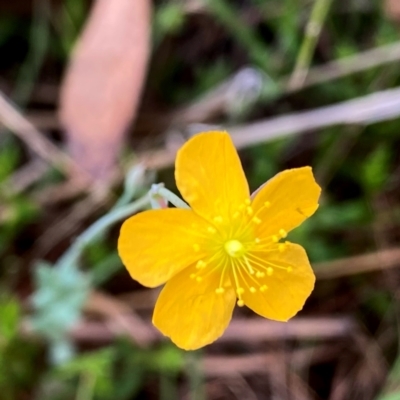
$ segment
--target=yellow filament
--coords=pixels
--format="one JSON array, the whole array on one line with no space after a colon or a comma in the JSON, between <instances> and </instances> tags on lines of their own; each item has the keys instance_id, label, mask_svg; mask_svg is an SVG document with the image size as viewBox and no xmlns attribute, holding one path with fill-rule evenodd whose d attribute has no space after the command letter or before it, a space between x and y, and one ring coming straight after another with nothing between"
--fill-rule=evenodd
<instances>
[{"instance_id":1,"label":"yellow filament","mask_svg":"<svg viewBox=\"0 0 400 400\"><path fill-rule=\"evenodd\" d=\"M253 259L251 261L256 264L265 269L269 269L268 265L266 266L265 264L268 264L273 267L279 269L284 270L288 272L290 272L292 271L292 267L290 266L284 267L286 266L276 264L271 262L267 260L264 260L250 253L251 254L247 255Z\"/></svg>"}]
</instances>

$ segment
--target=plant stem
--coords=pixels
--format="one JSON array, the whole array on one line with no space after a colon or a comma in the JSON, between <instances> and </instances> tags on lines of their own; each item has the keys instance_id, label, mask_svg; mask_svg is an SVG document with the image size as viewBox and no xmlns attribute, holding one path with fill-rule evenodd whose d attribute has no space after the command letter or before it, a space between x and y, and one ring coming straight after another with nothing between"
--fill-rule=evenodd
<instances>
[{"instance_id":1,"label":"plant stem","mask_svg":"<svg viewBox=\"0 0 400 400\"><path fill-rule=\"evenodd\" d=\"M127 217L145 207L149 204L150 200L149 195L147 194L133 203L114 210L104 216L91 225L88 229L78 236L74 243L71 246L57 262L56 266L60 268L75 264L78 260L84 248L111 225Z\"/></svg>"},{"instance_id":2,"label":"plant stem","mask_svg":"<svg viewBox=\"0 0 400 400\"><path fill-rule=\"evenodd\" d=\"M307 24L304 37L296 62L294 70L289 81L288 87L292 90L299 89L304 83L307 76L308 72L321 30L330 7L332 0L316 0L313 7L310 18Z\"/></svg>"},{"instance_id":3,"label":"plant stem","mask_svg":"<svg viewBox=\"0 0 400 400\"><path fill-rule=\"evenodd\" d=\"M155 193L159 195L178 208L189 209L190 209L189 205L182 200L176 195L175 194L164 187L160 186L156 189Z\"/></svg>"},{"instance_id":4,"label":"plant stem","mask_svg":"<svg viewBox=\"0 0 400 400\"><path fill-rule=\"evenodd\" d=\"M200 365L202 358L203 354L201 350L196 351L188 353L187 356L187 362L186 371L189 381L191 395L190 398L192 400L204 400L206 399L204 383L204 376Z\"/></svg>"}]
</instances>

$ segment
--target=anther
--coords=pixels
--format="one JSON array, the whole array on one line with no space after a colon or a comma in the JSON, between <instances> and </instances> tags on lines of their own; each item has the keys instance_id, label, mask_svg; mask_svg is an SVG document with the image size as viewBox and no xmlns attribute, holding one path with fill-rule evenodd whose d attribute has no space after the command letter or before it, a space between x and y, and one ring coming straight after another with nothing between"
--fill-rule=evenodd
<instances>
[{"instance_id":1,"label":"anther","mask_svg":"<svg viewBox=\"0 0 400 400\"><path fill-rule=\"evenodd\" d=\"M282 238L286 238L287 234L287 233L284 229L280 229L279 232L279 233Z\"/></svg>"},{"instance_id":2,"label":"anther","mask_svg":"<svg viewBox=\"0 0 400 400\"><path fill-rule=\"evenodd\" d=\"M256 276L257 278L261 278L265 277L265 273L260 271L257 271Z\"/></svg>"},{"instance_id":3,"label":"anther","mask_svg":"<svg viewBox=\"0 0 400 400\"><path fill-rule=\"evenodd\" d=\"M244 293L244 289L240 287L238 287L236 291L238 296L239 296Z\"/></svg>"},{"instance_id":4,"label":"anther","mask_svg":"<svg viewBox=\"0 0 400 400\"><path fill-rule=\"evenodd\" d=\"M251 203L250 199L246 199L245 202L246 205L250 205Z\"/></svg>"},{"instance_id":5,"label":"anther","mask_svg":"<svg viewBox=\"0 0 400 400\"><path fill-rule=\"evenodd\" d=\"M262 292L265 292L268 288L266 285L262 285L260 288L261 293Z\"/></svg>"},{"instance_id":6,"label":"anther","mask_svg":"<svg viewBox=\"0 0 400 400\"><path fill-rule=\"evenodd\" d=\"M195 279L196 275L197 274L192 273L190 276L191 279Z\"/></svg>"},{"instance_id":7,"label":"anther","mask_svg":"<svg viewBox=\"0 0 400 400\"><path fill-rule=\"evenodd\" d=\"M262 222L261 219L260 219L256 217L255 217L251 220L256 224L260 224Z\"/></svg>"},{"instance_id":8,"label":"anther","mask_svg":"<svg viewBox=\"0 0 400 400\"><path fill-rule=\"evenodd\" d=\"M202 281L202 277L198 276L197 275L196 280L197 282L201 282Z\"/></svg>"},{"instance_id":9,"label":"anther","mask_svg":"<svg viewBox=\"0 0 400 400\"><path fill-rule=\"evenodd\" d=\"M200 248L199 244L194 244L193 247L194 251L197 252L201 249Z\"/></svg>"},{"instance_id":10,"label":"anther","mask_svg":"<svg viewBox=\"0 0 400 400\"><path fill-rule=\"evenodd\" d=\"M237 301L237 305L240 307L243 307L244 305L244 301L240 299Z\"/></svg>"},{"instance_id":11,"label":"anther","mask_svg":"<svg viewBox=\"0 0 400 400\"><path fill-rule=\"evenodd\" d=\"M279 239L278 236L274 235L272 237L272 241L276 243L280 240Z\"/></svg>"},{"instance_id":12,"label":"anther","mask_svg":"<svg viewBox=\"0 0 400 400\"><path fill-rule=\"evenodd\" d=\"M222 287L218 287L215 291L216 294L223 294L225 291L226 290Z\"/></svg>"},{"instance_id":13,"label":"anther","mask_svg":"<svg viewBox=\"0 0 400 400\"><path fill-rule=\"evenodd\" d=\"M280 252L284 252L286 245L284 243L280 243L282 244L279 244L278 249Z\"/></svg>"},{"instance_id":14,"label":"anther","mask_svg":"<svg viewBox=\"0 0 400 400\"><path fill-rule=\"evenodd\" d=\"M255 243L257 243L257 244L261 242L262 241L258 238L255 238Z\"/></svg>"},{"instance_id":15,"label":"anther","mask_svg":"<svg viewBox=\"0 0 400 400\"><path fill-rule=\"evenodd\" d=\"M222 223L223 221L223 220L222 216L216 216L215 218L214 216L214 221L217 223Z\"/></svg>"},{"instance_id":16,"label":"anther","mask_svg":"<svg viewBox=\"0 0 400 400\"><path fill-rule=\"evenodd\" d=\"M272 267L268 267L267 270L267 275L270 276L273 274L273 268Z\"/></svg>"},{"instance_id":17,"label":"anther","mask_svg":"<svg viewBox=\"0 0 400 400\"><path fill-rule=\"evenodd\" d=\"M205 267L206 265L206 264L203 260L199 260L196 264L196 268L199 269L201 269Z\"/></svg>"},{"instance_id":18,"label":"anther","mask_svg":"<svg viewBox=\"0 0 400 400\"><path fill-rule=\"evenodd\" d=\"M267 200L264 204L265 207L268 208L270 207L271 203L268 201Z\"/></svg>"},{"instance_id":19,"label":"anther","mask_svg":"<svg viewBox=\"0 0 400 400\"><path fill-rule=\"evenodd\" d=\"M216 229L210 226L207 228L207 230L208 232L214 234L212 233L216 233Z\"/></svg>"},{"instance_id":20,"label":"anther","mask_svg":"<svg viewBox=\"0 0 400 400\"><path fill-rule=\"evenodd\" d=\"M287 269L287 273L288 271L289 273L293 271L293 269L290 265Z\"/></svg>"},{"instance_id":21,"label":"anther","mask_svg":"<svg viewBox=\"0 0 400 400\"><path fill-rule=\"evenodd\" d=\"M253 214L253 210L251 206L247 206L246 209L248 215L252 215Z\"/></svg>"},{"instance_id":22,"label":"anther","mask_svg":"<svg viewBox=\"0 0 400 400\"><path fill-rule=\"evenodd\" d=\"M233 218L236 219L240 216L240 213L238 212L236 212L233 214Z\"/></svg>"},{"instance_id":23,"label":"anther","mask_svg":"<svg viewBox=\"0 0 400 400\"><path fill-rule=\"evenodd\" d=\"M256 292L256 288L252 287L249 288L251 289L249 289L251 293L255 293Z\"/></svg>"}]
</instances>

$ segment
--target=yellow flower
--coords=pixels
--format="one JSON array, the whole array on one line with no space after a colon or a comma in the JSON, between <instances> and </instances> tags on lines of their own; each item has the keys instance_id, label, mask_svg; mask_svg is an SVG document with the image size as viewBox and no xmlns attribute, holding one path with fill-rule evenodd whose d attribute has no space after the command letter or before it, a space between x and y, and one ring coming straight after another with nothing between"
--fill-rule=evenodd
<instances>
[{"instance_id":1,"label":"yellow flower","mask_svg":"<svg viewBox=\"0 0 400 400\"><path fill-rule=\"evenodd\" d=\"M146 211L129 218L122 226L118 244L119 253L132 278L149 287L156 287L165 283L155 307L152 323L178 346L184 349L197 349L212 342L221 336L229 323L236 301L239 306L245 305L261 316L278 321L287 321L301 309L314 286L315 278L304 249L300 246L283 240L289 231L295 228L314 213L318 207L320 188L315 181L310 167L287 170L278 174L257 191L254 198L250 197L248 185L237 153L228 134L224 132L210 132L196 135L181 148L177 155L175 176L177 185L183 197L191 205L191 210L174 208Z\"/></svg>"}]
</instances>

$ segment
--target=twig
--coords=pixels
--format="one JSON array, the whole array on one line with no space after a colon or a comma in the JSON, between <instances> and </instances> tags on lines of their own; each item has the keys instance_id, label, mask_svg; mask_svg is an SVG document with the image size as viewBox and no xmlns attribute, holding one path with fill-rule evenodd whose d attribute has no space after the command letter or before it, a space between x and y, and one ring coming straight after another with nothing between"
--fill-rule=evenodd
<instances>
[{"instance_id":1,"label":"twig","mask_svg":"<svg viewBox=\"0 0 400 400\"><path fill-rule=\"evenodd\" d=\"M284 339L289 340L317 340L338 339L347 338L357 330L357 323L350 317L341 316L343 317L326 317L314 318L298 317L286 323L275 322L259 318L239 318L233 319L223 336L219 339L218 343L224 343L241 342L243 341L256 343L280 340ZM128 325L118 332L113 332L107 324L95 322L82 322L76 326L71 334L74 339L83 342L90 341L102 343L106 343L114 340L116 336L123 334L125 330L128 335L129 333ZM155 331L155 335L152 339L160 340L162 335Z\"/></svg>"},{"instance_id":2,"label":"twig","mask_svg":"<svg viewBox=\"0 0 400 400\"><path fill-rule=\"evenodd\" d=\"M346 76L390 63L398 61L400 58L400 42L396 42L390 44L364 51L351 56L329 62L320 66L311 68L303 84L302 88L309 87L319 84L324 83ZM288 91L293 91L298 89L292 88L287 88Z\"/></svg>"},{"instance_id":3,"label":"twig","mask_svg":"<svg viewBox=\"0 0 400 400\"><path fill-rule=\"evenodd\" d=\"M294 70L289 82L289 88L300 88L303 84L308 73L308 71L323 24L328 13L332 0L316 0L306 27L305 36L300 49Z\"/></svg>"},{"instance_id":4,"label":"twig","mask_svg":"<svg viewBox=\"0 0 400 400\"><path fill-rule=\"evenodd\" d=\"M253 341L256 342L280 340L285 339L289 340L293 339L304 340L317 340L336 339L346 337L357 329L357 323L350 317L337 317L295 318L284 324L277 322L265 320L259 318L243 319L238 318L233 320L220 340L222 342L229 342L241 340L240 338L244 339L249 342Z\"/></svg>"},{"instance_id":5,"label":"twig","mask_svg":"<svg viewBox=\"0 0 400 400\"><path fill-rule=\"evenodd\" d=\"M366 126L371 124L396 118L400 116L400 88L395 88L382 91L336 104L299 113L294 113L270 119L263 120L242 126L227 127L237 148L242 149L279 138L301 134L305 132L337 125L353 124ZM138 161L143 163L148 169L160 169L170 167L174 161L176 152L169 150L152 150L138 155Z\"/></svg>"},{"instance_id":6,"label":"twig","mask_svg":"<svg viewBox=\"0 0 400 400\"><path fill-rule=\"evenodd\" d=\"M343 277L363 273L383 270L384 269L396 267L400 266L400 248L394 248L376 252L328 262L319 263L314 266L317 278L319 280Z\"/></svg>"},{"instance_id":7,"label":"twig","mask_svg":"<svg viewBox=\"0 0 400 400\"><path fill-rule=\"evenodd\" d=\"M61 170L69 175L79 176L83 180L90 181L89 176L68 156L60 150L51 142L30 122L14 107L4 94L0 92L0 124L2 124L16 135L32 149L37 155L50 164L55 167L61 168Z\"/></svg>"},{"instance_id":8,"label":"twig","mask_svg":"<svg viewBox=\"0 0 400 400\"><path fill-rule=\"evenodd\" d=\"M320 66L310 68L308 73L301 87L289 87L290 76L284 77L274 84L274 90L275 96L280 96L292 93L302 89L329 82L339 78L397 61L400 59L400 42L394 43L379 47L341 59L332 61ZM180 108L169 117L171 126L183 126L190 123L206 122L214 116L223 112L227 112L232 101L231 94L233 86L239 86L238 90L245 90L246 81L237 78L244 71L242 69L199 98L185 106ZM272 83L270 79L264 80L264 86L268 86ZM253 74L257 74L256 69Z\"/></svg>"},{"instance_id":9,"label":"twig","mask_svg":"<svg viewBox=\"0 0 400 400\"><path fill-rule=\"evenodd\" d=\"M90 296L85 306L85 312L94 313L105 317L109 320L108 327L117 334L120 333L128 333L131 338L140 346L145 346L157 339L156 331L150 325L146 323L135 313L131 309L127 304L99 291L93 291Z\"/></svg>"},{"instance_id":10,"label":"twig","mask_svg":"<svg viewBox=\"0 0 400 400\"><path fill-rule=\"evenodd\" d=\"M48 170L48 165L41 159L35 158L19 169L10 176L4 183L0 185L0 191L6 191L15 194L21 193L32 185L40 179Z\"/></svg>"},{"instance_id":11,"label":"twig","mask_svg":"<svg viewBox=\"0 0 400 400\"><path fill-rule=\"evenodd\" d=\"M212 377L219 376L231 376L236 374L251 375L258 373L272 373L276 372L276 367L277 357L279 357L281 352L273 351L267 353L239 355L210 355L205 357L202 364L205 374ZM309 364L312 357L316 361L326 361L334 359L338 356L338 346L331 345L331 350L325 345L315 346L311 348L299 349L294 350L290 358L290 364L292 368L299 368Z\"/></svg>"},{"instance_id":12,"label":"twig","mask_svg":"<svg viewBox=\"0 0 400 400\"><path fill-rule=\"evenodd\" d=\"M346 124L367 125L396 118L400 115L400 88L394 88L365 96L333 105L319 108L309 111L299 113L289 114L269 120L261 121L246 125L230 128L228 129L232 135L233 140L238 148L242 148L246 147L281 137L302 133L310 130L326 128L332 126Z\"/></svg>"}]
</instances>

